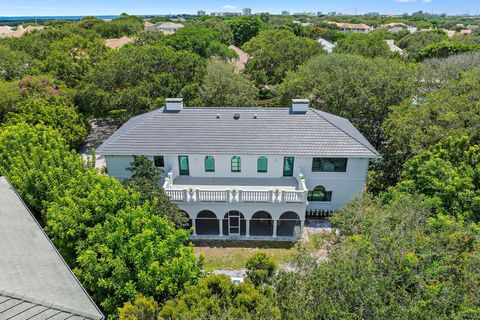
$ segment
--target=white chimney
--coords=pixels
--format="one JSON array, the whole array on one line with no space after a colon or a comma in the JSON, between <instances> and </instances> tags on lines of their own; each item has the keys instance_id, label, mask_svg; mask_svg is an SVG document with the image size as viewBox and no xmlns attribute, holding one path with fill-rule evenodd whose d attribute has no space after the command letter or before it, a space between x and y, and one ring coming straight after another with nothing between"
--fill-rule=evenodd
<instances>
[{"instance_id":1,"label":"white chimney","mask_svg":"<svg viewBox=\"0 0 480 320\"><path fill-rule=\"evenodd\" d=\"M305 113L308 111L309 105L309 100L307 99L292 99L292 109L291 109L293 113Z\"/></svg>"},{"instance_id":2,"label":"white chimney","mask_svg":"<svg viewBox=\"0 0 480 320\"><path fill-rule=\"evenodd\" d=\"M168 98L166 99L166 103L165 110L168 111L178 111L182 110L183 106L183 98Z\"/></svg>"}]
</instances>

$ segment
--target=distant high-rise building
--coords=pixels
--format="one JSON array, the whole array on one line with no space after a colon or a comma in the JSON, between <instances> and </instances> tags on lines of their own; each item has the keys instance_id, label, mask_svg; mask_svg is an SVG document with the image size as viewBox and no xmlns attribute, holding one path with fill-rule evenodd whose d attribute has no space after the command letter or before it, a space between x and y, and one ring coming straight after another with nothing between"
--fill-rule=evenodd
<instances>
[{"instance_id":1,"label":"distant high-rise building","mask_svg":"<svg viewBox=\"0 0 480 320\"><path fill-rule=\"evenodd\" d=\"M321 11L317 12L317 16L322 17L320 16L324 16L323 12L319 12Z\"/></svg>"},{"instance_id":2,"label":"distant high-rise building","mask_svg":"<svg viewBox=\"0 0 480 320\"><path fill-rule=\"evenodd\" d=\"M243 11L243 16L250 16L251 14L251 8L244 8Z\"/></svg>"},{"instance_id":3,"label":"distant high-rise building","mask_svg":"<svg viewBox=\"0 0 480 320\"><path fill-rule=\"evenodd\" d=\"M202 10L199 10L197 13L198 16L202 17L206 15L206 12Z\"/></svg>"},{"instance_id":4,"label":"distant high-rise building","mask_svg":"<svg viewBox=\"0 0 480 320\"><path fill-rule=\"evenodd\" d=\"M286 16L290 15L289 11L282 11L282 13L280 13L284 16Z\"/></svg>"}]
</instances>

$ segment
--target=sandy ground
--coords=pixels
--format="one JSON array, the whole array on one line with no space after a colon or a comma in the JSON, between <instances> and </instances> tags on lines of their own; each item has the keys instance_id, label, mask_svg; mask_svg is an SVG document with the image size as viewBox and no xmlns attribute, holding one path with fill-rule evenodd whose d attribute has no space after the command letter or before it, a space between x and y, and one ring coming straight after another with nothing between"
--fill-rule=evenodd
<instances>
[{"instance_id":1,"label":"sandy ground","mask_svg":"<svg viewBox=\"0 0 480 320\"><path fill-rule=\"evenodd\" d=\"M122 36L124 37L109 39L105 40L105 45L110 48L115 49L119 48L133 41L135 39L126 36Z\"/></svg>"},{"instance_id":2,"label":"sandy ground","mask_svg":"<svg viewBox=\"0 0 480 320\"><path fill-rule=\"evenodd\" d=\"M245 64L247 63L249 55L239 48L233 45L232 45L228 47L233 50L238 54L239 58L237 59L232 60L232 62L234 65L237 71L241 71L245 69Z\"/></svg>"}]
</instances>

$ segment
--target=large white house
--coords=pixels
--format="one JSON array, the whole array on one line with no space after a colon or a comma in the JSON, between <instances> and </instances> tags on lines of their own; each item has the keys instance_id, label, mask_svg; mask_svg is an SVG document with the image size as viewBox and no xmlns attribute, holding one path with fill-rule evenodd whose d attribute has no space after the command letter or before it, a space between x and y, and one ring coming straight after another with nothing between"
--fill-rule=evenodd
<instances>
[{"instance_id":1,"label":"large white house","mask_svg":"<svg viewBox=\"0 0 480 320\"><path fill-rule=\"evenodd\" d=\"M166 193L190 218L194 227L193 237L244 237L289 238L297 236L303 226L307 210L338 210L345 202L362 193L370 159L379 157L378 153L360 132L346 119L308 107L308 99L293 99L291 108L211 108L183 107L182 99L167 99L166 106L132 118L116 132L96 151L105 157L108 174L119 179L129 178L131 173L127 170L136 155L145 155L166 173L162 183Z\"/></svg>"}]
</instances>

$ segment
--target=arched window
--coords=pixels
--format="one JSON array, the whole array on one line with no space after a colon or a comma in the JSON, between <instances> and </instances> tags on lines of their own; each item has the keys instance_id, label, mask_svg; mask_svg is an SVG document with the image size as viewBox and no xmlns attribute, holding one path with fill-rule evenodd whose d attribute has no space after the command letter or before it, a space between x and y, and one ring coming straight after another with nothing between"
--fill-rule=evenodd
<instances>
[{"instance_id":1,"label":"arched window","mask_svg":"<svg viewBox=\"0 0 480 320\"><path fill-rule=\"evenodd\" d=\"M260 173L265 173L267 172L268 164L268 160L266 156L260 156L257 161L257 172Z\"/></svg>"},{"instance_id":2,"label":"arched window","mask_svg":"<svg viewBox=\"0 0 480 320\"><path fill-rule=\"evenodd\" d=\"M215 172L215 160L213 156L206 156L204 161L205 163L205 172Z\"/></svg>"},{"instance_id":3,"label":"arched window","mask_svg":"<svg viewBox=\"0 0 480 320\"><path fill-rule=\"evenodd\" d=\"M286 212L284 212L279 218L278 222L277 223L277 235L280 236L286 236L291 237L295 236L295 228L301 226L300 219L299 215L297 213L290 211Z\"/></svg>"},{"instance_id":4,"label":"arched window","mask_svg":"<svg viewBox=\"0 0 480 320\"><path fill-rule=\"evenodd\" d=\"M238 156L233 156L231 159L231 172L241 172L241 158Z\"/></svg>"},{"instance_id":5,"label":"arched window","mask_svg":"<svg viewBox=\"0 0 480 320\"><path fill-rule=\"evenodd\" d=\"M197 235L219 235L219 221L216 215L211 211L207 210L203 210L198 213L195 220L196 230Z\"/></svg>"},{"instance_id":6,"label":"arched window","mask_svg":"<svg viewBox=\"0 0 480 320\"><path fill-rule=\"evenodd\" d=\"M252 217L250 221L250 234L254 236L272 236L273 234L273 222L272 217L268 212L264 211L260 211L255 213Z\"/></svg>"},{"instance_id":7,"label":"arched window","mask_svg":"<svg viewBox=\"0 0 480 320\"><path fill-rule=\"evenodd\" d=\"M307 200L309 201L313 201L313 202L317 201L322 202L320 201L327 202L331 201L332 193L332 191L326 191L325 187L320 185L321 186L316 186L313 190L308 192Z\"/></svg>"}]
</instances>

